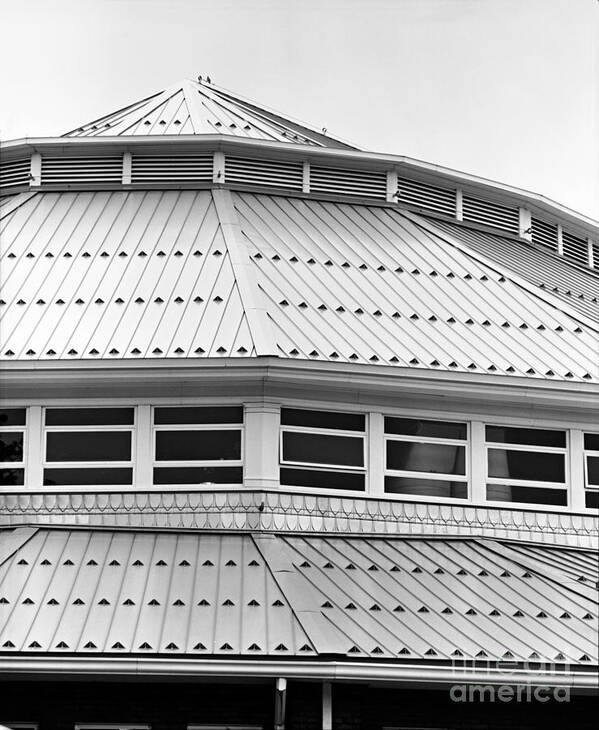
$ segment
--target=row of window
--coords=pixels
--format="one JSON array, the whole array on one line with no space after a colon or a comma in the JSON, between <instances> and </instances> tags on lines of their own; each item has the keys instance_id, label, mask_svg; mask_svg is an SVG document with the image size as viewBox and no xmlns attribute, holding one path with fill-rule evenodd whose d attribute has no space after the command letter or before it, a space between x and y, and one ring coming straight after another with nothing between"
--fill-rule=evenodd
<instances>
[{"instance_id":1,"label":"row of window","mask_svg":"<svg viewBox=\"0 0 599 730\"><path fill-rule=\"evenodd\" d=\"M569 431L484 424L484 443L476 445L474 455L470 423L383 416L379 442L368 441L368 423L373 414L329 412L283 407L280 412L279 445L280 481L283 486L325 490L367 492L369 487L369 467L374 459L367 448L382 450L384 493L457 500L468 500L473 457L484 461L486 500L568 507L568 469ZM133 486L135 469L136 409L132 407L43 409L39 455L42 465L42 483L47 487ZM243 406L159 406L152 408L151 445L148 450L153 485L239 485L243 484L244 416ZM27 428L27 408L13 408L0 410L0 485L10 487L25 485L27 439L34 436ZM599 507L599 433L584 433L582 453L586 508Z\"/></svg>"}]
</instances>

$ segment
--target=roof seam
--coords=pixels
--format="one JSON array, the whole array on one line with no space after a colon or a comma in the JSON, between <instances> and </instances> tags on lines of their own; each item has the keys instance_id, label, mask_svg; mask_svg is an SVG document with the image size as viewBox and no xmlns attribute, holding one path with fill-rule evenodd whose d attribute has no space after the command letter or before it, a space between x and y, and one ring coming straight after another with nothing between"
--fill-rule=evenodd
<instances>
[{"instance_id":1,"label":"roof seam","mask_svg":"<svg viewBox=\"0 0 599 730\"><path fill-rule=\"evenodd\" d=\"M402 209L401 213L419 227L439 237L479 263L508 278L515 284L546 303L583 325L599 332L599 324L573 309L563 300L553 296L527 281L512 270L508 271L490 259L471 248L443 230L437 228L419 216Z\"/></svg>"},{"instance_id":2,"label":"roof seam","mask_svg":"<svg viewBox=\"0 0 599 730\"><path fill-rule=\"evenodd\" d=\"M274 329L271 325L267 309L260 292L254 273L248 251L243 244L241 226L234 204L231 192L227 190L212 190L212 195L223 237L228 252L243 308L247 318L248 325L257 356L270 356L279 357L275 339Z\"/></svg>"}]
</instances>

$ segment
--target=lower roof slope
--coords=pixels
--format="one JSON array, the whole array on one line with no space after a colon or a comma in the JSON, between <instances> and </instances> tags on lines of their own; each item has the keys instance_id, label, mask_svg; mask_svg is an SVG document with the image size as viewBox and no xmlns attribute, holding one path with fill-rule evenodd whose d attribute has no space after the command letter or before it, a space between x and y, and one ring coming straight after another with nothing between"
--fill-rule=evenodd
<instances>
[{"instance_id":1,"label":"lower roof slope","mask_svg":"<svg viewBox=\"0 0 599 730\"><path fill-rule=\"evenodd\" d=\"M72 655L153 655L329 659L333 655L348 661L368 658L397 663L406 661L559 662L583 669L597 664L597 599L592 581L598 580L592 554L581 550L538 547L492 539L416 537L372 538L262 534L185 533L23 528L3 533L4 556L0 568L0 652ZM554 562L554 569L547 571L547 561Z\"/></svg>"},{"instance_id":2,"label":"lower roof slope","mask_svg":"<svg viewBox=\"0 0 599 730\"><path fill-rule=\"evenodd\" d=\"M557 296L525 281L507 262L491 261L437 228L430 230L419 217L390 208L214 190L196 191L163 191L43 193L29 194L0 211L2 286L0 305L1 358L5 360L49 360L279 356L277 357L578 381L598 380L597 330L592 321Z\"/></svg>"}]
</instances>

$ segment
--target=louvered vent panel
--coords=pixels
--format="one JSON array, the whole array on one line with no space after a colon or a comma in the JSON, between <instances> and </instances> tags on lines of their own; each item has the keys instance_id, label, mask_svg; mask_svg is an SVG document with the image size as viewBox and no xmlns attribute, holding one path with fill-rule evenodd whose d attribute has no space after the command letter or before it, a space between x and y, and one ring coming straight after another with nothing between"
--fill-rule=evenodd
<instances>
[{"instance_id":1,"label":"louvered vent panel","mask_svg":"<svg viewBox=\"0 0 599 730\"><path fill-rule=\"evenodd\" d=\"M557 251L558 241L558 228L557 224L548 223L533 216L532 219L532 242L543 246L549 248L553 251Z\"/></svg>"},{"instance_id":2,"label":"louvered vent panel","mask_svg":"<svg viewBox=\"0 0 599 730\"><path fill-rule=\"evenodd\" d=\"M310 175L310 191L315 192L324 192L334 194L340 194L381 199L386 199L386 172L378 172L311 166Z\"/></svg>"},{"instance_id":3,"label":"louvered vent panel","mask_svg":"<svg viewBox=\"0 0 599 730\"><path fill-rule=\"evenodd\" d=\"M599 269L599 243L593 242L592 244L593 264L593 268L595 269Z\"/></svg>"},{"instance_id":4,"label":"louvered vent panel","mask_svg":"<svg viewBox=\"0 0 599 730\"><path fill-rule=\"evenodd\" d=\"M303 172L303 166L301 162L290 162L226 156L225 163L225 181L230 184L235 182L249 184L272 186L297 190L302 190Z\"/></svg>"},{"instance_id":5,"label":"louvered vent panel","mask_svg":"<svg viewBox=\"0 0 599 730\"><path fill-rule=\"evenodd\" d=\"M563 246L563 254L565 258L582 265L589 266L588 245L587 240L584 238L578 237L563 230L562 236Z\"/></svg>"},{"instance_id":6,"label":"louvered vent panel","mask_svg":"<svg viewBox=\"0 0 599 730\"><path fill-rule=\"evenodd\" d=\"M513 233L518 234L519 230L519 211L517 207L511 207L502 205L491 201L487 201L465 195L463 196L463 217L464 221L499 228Z\"/></svg>"},{"instance_id":7,"label":"louvered vent panel","mask_svg":"<svg viewBox=\"0 0 599 730\"><path fill-rule=\"evenodd\" d=\"M199 155L172 155L166 156L132 155L132 162L131 179L133 184L146 183L169 183L203 181L211 181L213 174L213 158L211 154L203 154Z\"/></svg>"},{"instance_id":8,"label":"louvered vent panel","mask_svg":"<svg viewBox=\"0 0 599 730\"><path fill-rule=\"evenodd\" d=\"M122 156L96 156L48 157L42 156L41 179L42 184L73 184L118 182L122 181Z\"/></svg>"},{"instance_id":9,"label":"louvered vent panel","mask_svg":"<svg viewBox=\"0 0 599 730\"><path fill-rule=\"evenodd\" d=\"M417 181L399 177L398 180L398 189L399 191L398 202L454 217L456 213L456 195L455 190L434 186Z\"/></svg>"},{"instance_id":10,"label":"louvered vent panel","mask_svg":"<svg viewBox=\"0 0 599 730\"><path fill-rule=\"evenodd\" d=\"M30 158L13 160L0 163L0 189L8 189L29 184L30 166Z\"/></svg>"}]
</instances>

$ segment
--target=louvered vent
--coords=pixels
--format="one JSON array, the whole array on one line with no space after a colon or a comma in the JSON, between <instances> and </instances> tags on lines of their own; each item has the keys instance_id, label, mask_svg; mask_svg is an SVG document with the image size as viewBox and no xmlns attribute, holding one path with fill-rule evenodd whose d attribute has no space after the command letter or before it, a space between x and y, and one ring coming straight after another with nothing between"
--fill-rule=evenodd
<instances>
[{"instance_id":1,"label":"louvered vent","mask_svg":"<svg viewBox=\"0 0 599 730\"><path fill-rule=\"evenodd\" d=\"M466 195L463 195L463 220L467 222L471 222L502 229L513 233L518 234L519 230L519 211L517 207L506 206L490 201L486 201Z\"/></svg>"},{"instance_id":2,"label":"louvered vent","mask_svg":"<svg viewBox=\"0 0 599 730\"><path fill-rule=\"evenodd\" d=\"M0 162L0 189L4 190L19 186L28 185L30 172L30 158L23 159Z\"/></svg>"},{"instance_id":3,"label":"louvered vent","mask_svg":"<svg viewBox=\"0 0 599 730\"><path fill-rule=\"evenodd\" d=\"M599 269L599 244L594 242L592 244L592 267L596 269Z\"/></svg>"},{"instance_id":4,"label":"louvered vent","mask_svg":"<svg viewBox=\"0 0 599 730\"><path fill-rule=\"evenodd\" d=\"M588 245L587 240L584 238L578 237L564 230L562 234L563 248L563 254L566 259L585 266L589 266Z\"/></svg>"},{"instance_id":5,"label":"louvered vent","mask_svg":"<svg viewBox=\"0 0 599 730\"><path fill-rule=\"evenodd\" d=\"M225 162L225 179L227 183L243 183L278 187L297 190L302 190L303 166L301 162L294 162L267 160L259 160L251 158L233 157L227 156Z\"/></svg>"},{"instance_id":6,"label":"louvered vent","mask_svg":"<svg viewBox=\"0 0 599 730\"><path fill-rule=\"evenodd\" d=\"M310 192L322 192L334 194L340 194L381 199L386 199L386 173L315 166L311 166L310 175Z\"/></svg>"},{"instance_id":7,"label":"louvered vent","mask_svg":"<svg viewBox=\"0 0 599 730\"><path fill-rule=\"evenodd\" d=\"M536 244L541 245L550 249L553 251L557 251L558 243L558 228L557 224L548 223L533 216L532 219L532 242Z\"/></svg>"},{"instance_id":8,"label":"louvered vent","mask_svg":"<svg viewBox=\"0 0 599 730\"><path fill-rule=\"evenodd\" d=\"M122 182L122 156L88 156L80 157L70 156L50 157L42 156L41 179L42 184L72 184Z\"/></svg>"},{"instance_id":9,"label":"louvered vent","mask_svg":"<svg viewBox=\"0 0 599 730\"><path fill-rule=\"evenodd\" d=\"M199 155L171 155L167 156L133 155L132 160L131 180L133 184L148 183L168 183L206 181L211 181L213 173L213 157L209 153Z\"/></svg>"},{"instance_id":10,"label":"louvered vent","mask_svg":"<svg viewBox=\"0 0 599 730\"><path fill-rule=\"evenodd\" d=\"M407 205L416 206L424 210L432 211L455 217L456 211L456 194L454 190L431 185L417 181L399 177L398 180L398 192L399 190L398 202L403 203Z\"/></svg>"}]
</instances>

